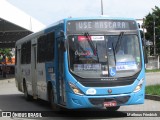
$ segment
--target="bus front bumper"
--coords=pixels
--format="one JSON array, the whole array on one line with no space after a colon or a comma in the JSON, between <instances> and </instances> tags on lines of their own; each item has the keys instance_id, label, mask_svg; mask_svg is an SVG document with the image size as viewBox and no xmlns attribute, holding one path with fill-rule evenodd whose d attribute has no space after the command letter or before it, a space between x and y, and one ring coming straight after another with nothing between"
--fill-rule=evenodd
<instances>
[{"instance_id":1,"label":"bus front bumper","mask_svg":"<svg viewBox=\"0 0 160 120\"><path fill-rule=\"evenodd\" d=\"M68 92L67 94L68 94L67 100L66 103L67 101L67 106L65 106L69 109L87 108L102 108L104 107L104 103L109 101L116 101L118 107L119 106L130 105L139 104L143 104L144 102L144 91L138 91L140 92L127 94L111 95L95 96L89 96L81 95L83 96L73 94L73 93Z\"/></svg>"}]
</instances>

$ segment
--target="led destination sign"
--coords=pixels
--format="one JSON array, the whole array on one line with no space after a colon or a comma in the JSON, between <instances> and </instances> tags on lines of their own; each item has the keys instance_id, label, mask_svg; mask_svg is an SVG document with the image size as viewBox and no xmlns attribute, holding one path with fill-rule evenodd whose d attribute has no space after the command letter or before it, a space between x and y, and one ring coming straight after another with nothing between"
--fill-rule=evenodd
<instances>
[{"instance_id":1,"label":"led destination sign","mask_svg":"<svg viewBox=\"0 0 160 120\"><path fill-rule=\"evenodd\" d=\"M88 32L93 31L93 32L96 31L100 31L115 30L137 30L137 26L135 21L130 20L126 21L128 20L80 20L82 21L78 20L80 21L69 21L67 25L67 32L70 33Z\"/></svg>"}]
</instances>

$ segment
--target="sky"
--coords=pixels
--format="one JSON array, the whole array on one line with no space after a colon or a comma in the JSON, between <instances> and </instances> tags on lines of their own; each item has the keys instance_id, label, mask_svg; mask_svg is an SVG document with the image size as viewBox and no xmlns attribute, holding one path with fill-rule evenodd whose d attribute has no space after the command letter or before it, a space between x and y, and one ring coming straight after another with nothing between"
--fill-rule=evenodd
<instances>
[{"instance_id":1,"label":"sky","mask_svg":"<svg viewBox=\"0 0 160 120\"><path fill-rule=\"evenodd\" d=\"M101 16L101 0L7 0L7 1L21 10L25 12L39 21L46 25L49 25L64 18L73 17L88 17ZM140 19L144 18L149 12L152 12L152 8L156 8L154 7L156 6L160 7L160 0L103 0L103 13L105 16L114 17L127 17L131 18Z\"/></svg>"}]
</instances>

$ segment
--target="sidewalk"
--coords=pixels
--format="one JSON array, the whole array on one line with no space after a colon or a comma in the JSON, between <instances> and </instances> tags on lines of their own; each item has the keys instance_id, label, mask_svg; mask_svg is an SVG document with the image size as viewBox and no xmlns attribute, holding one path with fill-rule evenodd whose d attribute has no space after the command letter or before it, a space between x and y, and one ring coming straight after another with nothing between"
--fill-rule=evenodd
<instances>
[{"instance_id":1,"label":"sidewalk","mask_svg":"<svg viewBox=\"0 0 160 120\"><path fill-rule=\"evenodd\" d=\"M146 73L146 86L158 84L160 84L160 72L148 72L150 73Z\"/></svg>"},{"instance_id":2,"label":"sidewalk","mask_svg":"<svg viewBox=\"0 0 160 120\"><path fill-rule=\"evenodd\" d=\"M13 82L15 82L15 77L14 76L6 78L2 78L0 75L0 84L8 83Z\"/></svg>"}]
</instances>

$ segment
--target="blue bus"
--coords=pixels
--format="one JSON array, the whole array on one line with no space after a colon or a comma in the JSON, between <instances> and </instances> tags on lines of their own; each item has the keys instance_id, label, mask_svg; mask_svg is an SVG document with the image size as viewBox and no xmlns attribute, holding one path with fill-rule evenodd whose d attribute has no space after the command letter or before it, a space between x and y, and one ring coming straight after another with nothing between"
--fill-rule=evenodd
<instances>
[{"instance_id":1,"label":"blue bus","mask_svg":"<svg viewBox=\"0 0 160 120\"><path fill-rule=\"evenodd\" d=\"M49 101L53 110L59 110L60 107L69 109L92 108L105 108L108 110L117 110L121 107L119 106L142 104L144 103L145 89L145 71L144 50L138 25L134 19L120 18L96 17L92 18L70 18L64 19L53 24L41 31L27 36L16 42L16 61L15 69L16 85L19 91L23 92L25 97L27 100L39 98L43 100Z\"/></svg>"}]
</instances>

